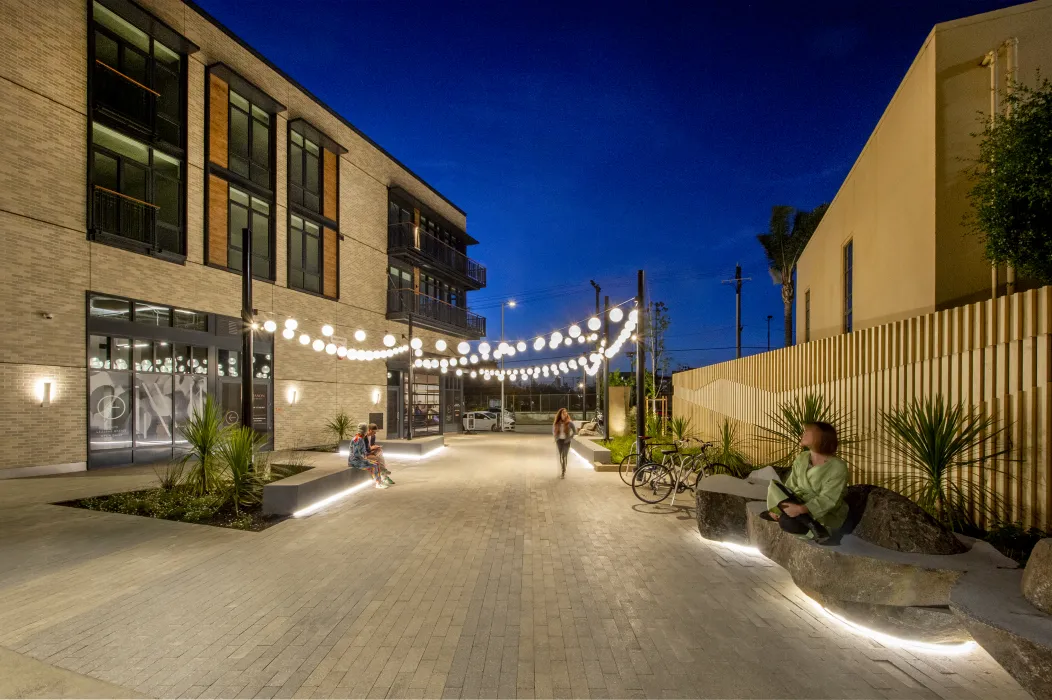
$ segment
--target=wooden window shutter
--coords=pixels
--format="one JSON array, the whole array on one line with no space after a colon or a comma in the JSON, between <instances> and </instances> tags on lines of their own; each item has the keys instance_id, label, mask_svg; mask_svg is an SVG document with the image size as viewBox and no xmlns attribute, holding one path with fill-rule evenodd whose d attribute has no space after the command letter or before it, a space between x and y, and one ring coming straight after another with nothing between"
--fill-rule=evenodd
<instances>
[{"instance_id":1,"label":"wooden window shutter","mask_svg":"<svg viewBox=\"0 0 1052 700\"><path fill-rule=\"evenodd\" d=\"M210 75L209 104L209 161L225 168L228 167L228 131L229 109L229 87L227 83L215 75Z\"/></svg>"},{"instance_id":2,"label":"wooden window shutter","mask_svg":"<svg viewBox=\"0 0 1052 700\"><path fill-rule=\"evenodd\" d=\"M323 266L323 295L332 298L338 298L338 268L339 244L337 232L331 228L325 227L324 234L323 251L324 255Z\"/></svg>"},{"instance_id":3,"label":"wooden window shutter","mask_svg":"<svg viewBox=\"0 0 1052 700\"><path fill-rule=\"evenodd\" d=\"M337 167L338 159L336 154L324 148L324 161L323 182L324 192L323 215L328 218L336 221L338 220Z\"/></svg>"},{"instance_id":4,"label":"wooden window shutter","mask_svg":"<svg viewBox=\"0 0 1052 700\"><path fill-rule=\"evenodd\" d=\"M209 177L208 200L208 262L224 267L228 266L228 228L229 198L228 185L226 181L210 173Z\"/></svg>"}]
</instances>

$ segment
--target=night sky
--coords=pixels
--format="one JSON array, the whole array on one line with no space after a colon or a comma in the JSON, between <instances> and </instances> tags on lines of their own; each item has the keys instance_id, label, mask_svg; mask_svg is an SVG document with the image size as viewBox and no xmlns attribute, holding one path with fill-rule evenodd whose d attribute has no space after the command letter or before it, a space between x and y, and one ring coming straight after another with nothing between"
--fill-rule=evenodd
<instances>
[{"instance_id":1,"label":"night sky","mask_svg":"<svg viewBox=\"0 0 1052 700\"><path fill-rule=\"evenodd\" d=\"M490 337L500 337L500 299L515 298L520 304L506 313L506 336L526 338L585 317L594 306L593 278L618 302L635 294L635 270L646 269L651 297L668 304L672 321L666 342L673 368L714 363L734 356L734 303L732 287L721 284L740 262L744 268L743 343L748 354L766 349L768 314L773 348L782 344L782 306L755 235L765 229L772 204L809 208L832 199L933 24L1015 4L1004 0L924 0L880 2L631 2L307 0L264 4L239 0L198 0L202 7L313 92L468 213L468 231L482 243L468 253L488 266L489 287L468 296L471 307L488 318Z\"/></svg>"}]
</instances>

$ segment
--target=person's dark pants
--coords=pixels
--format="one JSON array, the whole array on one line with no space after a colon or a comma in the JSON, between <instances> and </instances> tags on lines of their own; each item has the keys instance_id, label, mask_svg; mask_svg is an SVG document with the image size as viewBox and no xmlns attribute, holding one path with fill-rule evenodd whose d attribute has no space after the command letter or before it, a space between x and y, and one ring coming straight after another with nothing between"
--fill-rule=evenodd
<instances>
[{"instance_id":1,"label":"person's dark pants","mask_svg":"<svg viewBox=\"0 0 1052 700\"><path fill-rule=\"evenodd\" d=\"M788 516L783 510L778 520L779 525L783 531L795 535L806 535L810 530L809 523L814 522L819 525L819 530L828 532L828 537L824 539L818 541L825 544L838 544L840 540L841 532L836 530L828 530L813 520L812 516L806 513L799 516Z\"/></svg>"},{"instance_id":2,"label":"person's dark pants","mask_svg":"<svg viewBox=\"0 0 1052 700\"><path fill-rule=\"evenodd\" d=\"M569 450L572 441L568 439L557 439L556 441L557 445L561 470L561 475L565 475Z\"/></svg>"}]
</instances>

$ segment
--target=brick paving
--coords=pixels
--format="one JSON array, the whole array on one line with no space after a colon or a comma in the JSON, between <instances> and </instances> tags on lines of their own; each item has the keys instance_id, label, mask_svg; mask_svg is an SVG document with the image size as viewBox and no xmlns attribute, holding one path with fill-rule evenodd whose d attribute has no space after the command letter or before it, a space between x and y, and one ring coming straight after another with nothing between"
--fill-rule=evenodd
<instances>
[{"instance_id":1,"label":"brick paving","mask_svg":"<svg viewBox=\"0 0 1052 700\"><path fill-rule=\"evenodd\" d=\"M614 473L596 473L574 463L564 482L556 478L554 449L544 436L487 435L451 438L444 452L419 462L396 465L394 489L364 491L309 518L287 521L258 534L51 506L50 501L141 487L155 478L150 470L2 482L0 486L0 646L153 697L293 698L682 697L727 698L1028 698L1026 694L983 650L949 657L890 649L850 633L818 614L781 569L763 558L701 541L691 511L641 505Z\"/></svg>"}]
</instances>

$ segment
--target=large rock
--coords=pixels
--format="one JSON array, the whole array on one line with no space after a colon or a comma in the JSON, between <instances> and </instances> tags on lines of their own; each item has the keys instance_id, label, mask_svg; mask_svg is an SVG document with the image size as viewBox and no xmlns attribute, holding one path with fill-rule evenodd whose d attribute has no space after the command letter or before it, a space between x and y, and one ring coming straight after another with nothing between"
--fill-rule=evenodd
<instances>
[{"instance_id":1,"label":"large rock","mask_svg":"<svg viewBox=\"0 0 1052 700\"><path fill-rule=\"evenodd\" d=\"M1035 698L1052 698L1052 617L1032 606L1021 592L1023 573L1017 570L987 570L967 572L952 591L950 606L979 645L987 652Z\"/></svg>"},{"instance_id":2,"label":"large rock","mask_svg":"<svg viewBox=\"0 0 1052 700\"><path fill-rule=\"evenodd\" d=\"M751 502L766 499L767 482L760 480L739 479L728 475L714 475L700 479L695 490L696 498L696 514L700 535L708 540L747 543L746 505Z\"/></svg>"},{"instance_id":3,"label":"large rock","mask_svg":"<svg viewBox=\"0 0 1052 700\"><path fill-rule=\"evenodd\" d=\"M930 643L962 643L971 640L971 636L948 606L892 606L849 602L827 597L814 591L804 590L805 594L831 612L845 619L873 630L896 637Z\"/></svg>"},{"instance_id":4,"label":"large rock","mask_svg":"<svg viewBox=\"0 0 1052 700\"><path fill-rule=\"evenodd\" d=\"M949 604L950 590L964 572L973 569L1015 568L1016 564L985 542L975 541L967 552L955 555L932 555L892 551L850 535L845 535L838 546L820 546L808 540L784 533L777 524L760 518L759 513L766 509L766 503L751 503L746 506L748 512L747 525L750 542L766 556L786 569L799 587L816 592L826 598L855 603L897 606L945 606Z\"/></svg>"},{"instance_id":5,"label":"large rock","mask_svg":"<svg viewBox=\"0 0 1052 700\"><path fill-rule=\"evenodd\" d=\"M900 552L941 555L962 554L967 548L953 533L941 525L911 500L893 491L874 485L864 484L849 486L845 498L851 513L849 522L854 523L852 534L861 539L887 549Z\"/></svg>"},{"instance_id":6,"label":"large rock","mask_svg":"<svg viewBox=\"0 0 1052 700\"><path fill-rule=\"evenodd\" d=\"M1030 603L1044 613L1052 615L1052 538L1040 540L1034 548L1027 562L1022 578L1022 594Z\"/></svg>"}]
</instances>

